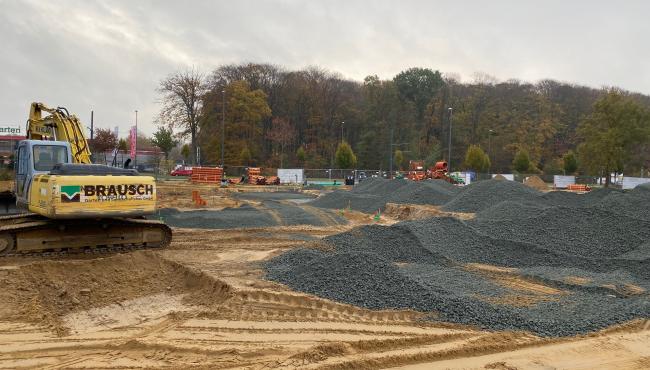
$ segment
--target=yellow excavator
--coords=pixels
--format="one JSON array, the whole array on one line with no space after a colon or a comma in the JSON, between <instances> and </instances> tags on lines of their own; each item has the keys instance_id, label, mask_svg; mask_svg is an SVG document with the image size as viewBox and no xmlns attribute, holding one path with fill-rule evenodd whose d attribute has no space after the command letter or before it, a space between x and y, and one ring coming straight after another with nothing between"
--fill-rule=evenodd
<instances>
[{"instance_id":1,"label":"yellow excavator","mask_svg":"<svg viewBox=\"0 0 650 370\"><path fill-rule=\"evenodd\" d=\"M154 214L156 206L156 185L153 177L140 175L136 170L108 166L91 163L91 154L82 123L64 108L49 108L41 103L32 103L28 120L26 139L17 144L14 161L15 177L15 205L20 213L0 217L0 256L28 253L119 250L144 247L166 247L171 241L172 233L170 228L161 221L144 219L146 215Z\"/></svg>"}]
</instances>

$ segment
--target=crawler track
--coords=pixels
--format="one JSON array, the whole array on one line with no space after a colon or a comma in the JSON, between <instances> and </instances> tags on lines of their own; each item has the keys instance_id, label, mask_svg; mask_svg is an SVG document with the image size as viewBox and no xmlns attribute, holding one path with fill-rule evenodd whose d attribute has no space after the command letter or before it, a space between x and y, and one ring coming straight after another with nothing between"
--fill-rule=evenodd
<instances>
[{"instance_id":1,"label":"crawler track","mask_svg":"<svg viewBox=\"0 0 650 370\"><path fill-rule=\"evenodd\" d=\"M136 249L165 248L171 243L172 232L169 227L160 221L140 219L95 219L53 220L34 214L19 214L0 217L0 257L33 256L53 257L87 253L93 254L122 252Z\"/></svg>"}]
</instances>

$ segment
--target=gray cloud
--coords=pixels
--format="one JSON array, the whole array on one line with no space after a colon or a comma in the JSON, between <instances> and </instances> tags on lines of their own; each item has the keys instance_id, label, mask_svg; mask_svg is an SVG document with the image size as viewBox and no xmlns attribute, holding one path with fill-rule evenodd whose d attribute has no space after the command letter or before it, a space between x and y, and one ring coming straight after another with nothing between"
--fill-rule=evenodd
<instances>
[{"instance_id":1,"label":"gray cloud","mask_svg":"<svg viewBox=\"0 0 650 370\"><path fill-rule=\"evenodd\" d=\"M119 126L124 135L134 120L134 109L139 110L139 124L150 134L155 128L152 122L157 110L155 89L159 80L174 70L193 66L207 72L221 63L258 62L275 63L291 68L318 65L359 81L370 73L389 79L404 68L423 65L470 79L474 72L484 72L503 80L511 78L532 81L549 78L595 86L612 85L650 94L650 71L646 65L650 51L644 44L650 36L650 23L643 17L650 12L650 4L643 1L546 1L542 3L515 1L308 1L287 0L267 1L28 1L0 0L0 98L1 122L22 123L26 119L29 103L34 100L67 107L87 122L93 109L98 127Z\"/></svg>"}]
</instances>

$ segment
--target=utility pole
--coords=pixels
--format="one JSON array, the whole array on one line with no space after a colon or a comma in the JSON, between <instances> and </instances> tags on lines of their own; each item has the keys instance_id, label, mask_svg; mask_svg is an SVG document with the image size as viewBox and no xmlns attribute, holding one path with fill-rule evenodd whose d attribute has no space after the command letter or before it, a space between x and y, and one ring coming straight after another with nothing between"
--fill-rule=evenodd
<instances>
[{"instance_id":1,"label":"utility pole","mask_svg":"<svg viewBox=\"0 0 650 370\"><path fill-rule=\"evenodd\" d=\"M224 167L224 159L225 131L225 93L226 93L225 89L223 90L222 91L222 117L221 148L221 164L222 170Z\"/></svg>"},{"instance_id":2,"label":"utility pole","mask_svg":"<svg viewBox=\"0 0 650 370\"><path fill-rule=\"evenodd\" d=\"M91 110L91 120L90 133L90 140L93 140L94 138L94 112L95 111Z\"/></svg>"},{"instance_id":3,"label":"utility pole","mask_svg":"<svg viewBox=\"0 0 650 370\"><path fill-rule=\"evenodd\" d=\"M390 136L389 161L389 171L388 178L390 179L392 178L393 164L393 137L394 125L392 125L391 128Z\"/></svg>"},{"instance_id":4,"label":"utility pole","mask_svg":"<svg viewBox=\"0 0 650 370\"><path fill-rule=\"evenodd\" d=\"M135 144L135 148L134 163L134 167L137 171L137 143L138 137L137 139L138 129L138 110L135 110L135 138L134 136Z\"/></svg>"},{"instance_id":5,"label":"utility pole","mask_svg":"<svg viewBox=\"0 0 650 370\"><path fill-rule=\"evenodd\" d=\"M449 139L448 158L448 162L447 160L448 166L448 170L450 174L451 172L451 161L452 141L452 121L453 109L454 108L450 107L448 108L449 114Z\"/></svg>"},{"instance_id":6,"label":"utility pole","mask_svg":"<svg viewBox=\"0 0 650 370\"><path fill-rule=\"evenodd\" d=\"M344 139L343 133L344 125L345 122L343 121L341 121L341 143L343 143Z\"/></svg>"}]
</instances>

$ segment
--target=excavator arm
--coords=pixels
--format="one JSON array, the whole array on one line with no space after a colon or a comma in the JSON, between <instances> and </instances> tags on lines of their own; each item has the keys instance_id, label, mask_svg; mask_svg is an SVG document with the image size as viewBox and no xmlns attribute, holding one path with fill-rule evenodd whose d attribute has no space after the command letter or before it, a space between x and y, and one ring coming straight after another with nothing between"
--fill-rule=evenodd
<instances>
[{"instance_id":1,"label":"excavator arm","mask_svg":"<svg viewBox=\"0 0 650 370\"><path fill-rule=\"evenodd\" d=\"M85 135L84 127L78 118L74 115L70 115L66 108L57 107L56 109L50 108L41 103L34 102L31 106L29 117L27 124L27 139L34 140L50 140L65 141L70 143L73 163L91 164L91 154L88 142ZM50 114L43 118L43 112Z\"/></svg>"}]
</instances>

